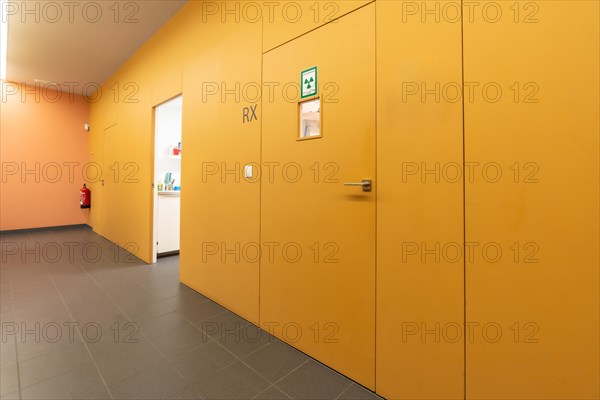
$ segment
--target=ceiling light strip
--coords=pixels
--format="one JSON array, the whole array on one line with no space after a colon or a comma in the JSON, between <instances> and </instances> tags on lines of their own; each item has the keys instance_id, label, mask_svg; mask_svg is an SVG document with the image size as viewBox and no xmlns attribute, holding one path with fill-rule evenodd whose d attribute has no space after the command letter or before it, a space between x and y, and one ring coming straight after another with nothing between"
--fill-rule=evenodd
<instances>
[{"instance_id":1,"label":"ceiling light strip","mask_svg":"<svg viewBox=\"0 0 600 400\"><path fill-rule=\"evenodd\" d=\"M8 34L8 17L7 8L8 4L6 0L0 0L0 80L6 80L7 66L7 50L8 42L7 38Z\"/></svg>"}]
</instances>

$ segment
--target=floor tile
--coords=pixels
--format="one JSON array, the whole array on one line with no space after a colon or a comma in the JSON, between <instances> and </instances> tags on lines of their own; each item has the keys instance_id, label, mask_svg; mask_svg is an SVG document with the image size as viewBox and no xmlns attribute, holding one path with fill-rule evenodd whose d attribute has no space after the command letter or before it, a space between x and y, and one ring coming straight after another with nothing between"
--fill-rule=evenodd
<instances>
[{"instance_id":1,"label":"floor tile","mask_svg":"<svg viewBox=\"0 0 600 400\"><path fill-rule=\"evenodd\" d=\"M215 342L209 342L185 354L168 361L190 382L195 382L207 376L213 376L216 372L237 361L236 357L220 346Z\"/></svg>"},{"instance_id":2,"label":"floor tile","mask_svg":"<svg viewBox=\"0 0 600 400\"><path fill-rule=\"evenodd\" d=\"M209 399L223 399L227 400L232 399L250 399L265 390L270 384L250 368L240 362L234 364L218 372L212 377L203 379L196 383L193 387L202 398Z\"/></svg>"},{"instance_id":3,"label":"floor tile","mask_svg":"<svg viewBox=\"0 0 600 400\"><path fill-rule=\"evenodd\" d=\"M130 308L138 307L147 304L156 302L156 300L151 293L139 285L133 283L129 284L125 284L125 282L119 281L109 285L105 284L101 285L106 291L108 295L117 305ZM114 284L120 287L111 286Z\"/></svg>"},{"instance_id":4,"label":"floor tile","mask_svg":"<svg viewBox=\"0 0 600 400\"><path fill-rule=\"evenodd\" d=\"M227 311L225 308L212 301L208 300L210 301L203 302L193 307L187 308L182 310L183 314L195 324L199 326L204 322L208 321L212 317Z\"/></svg>"},{"instance_id":5,"label":"floor tile","mask_svg":"<svg viewBox=\"0 0 600 400\"><path fill-rule=\"evenodd\" d=\"M58 348L54 351L45 354L19 363L20 381L22 387L26 387L44 380L87 366L92 365L93 363L83 343Z\"/></svg>"},{"instance_id":6,"label":"floor tile","mask_svg":"<svg viewBox=\"0 0 600 400\"><path fill-rule=\"evenodd\" d=\"M371 391L355 383L353 383L350 387L341 394L339 398L341 400L381 400L383 399Z\"/></svg>"},{"instance_id":7,"label":"floor tile","mask_svg":"<svg viewBox=\"0 0 600 400\"><path fill-rule=\"evenodd\" d=\"M167 304L173 307L177 310L179 310L192 307L209 300L209 299L195 292L193 292L189 289L175 296L169 297L163 300Z\"/></svg>"},{"instance_id":8,"label":"floor tile","mask_svg":"<svg viewBox=\"0 0 600 400\"><path fill-rule=\"evenodd\" d=\"M214 339L238 357L243 358L257 351L270 343L273 343L276 339L264 331L251 324L245 326L238 330L228 332L222 331L220 335Z\"/></svg>"},{"instance_id":9,"label":"floor tile","mask_svg":"<svg viewBox=\"0 0 600 400\"><path fill-rule=\"evenodd\" d=\"M291 398L275 386L272 386L260 393L252 399L259 400L287 400L291 399Z\"/></svg>"},{"instance_id":10,"label":"floor tile","mask_svg":"<svg viewBox=\"0 0 600 400\"><path fill-rule=\"evenodd\" d=\"M18 391L19 387L18 376L18 366L15 364L8 366L0 367L0 396L4 396L16 391Z\"/></svg>"},{"instance_id":11,"label":"floor tile","mask_svg":"<svg viewBox=\"0 0 600 400\"><path fill-rule=\"evenodd\" d=\"M140 331L149 338L153 339L163 335L173 330L191 326L191 324L185 315L178 311L176 311L140 322Z\"/></svg>"},{"instance_id":12,"label":"floor tile","mask_svg":"<svg viewBox=\"0 0 600 400\"><path fill-rule=\"evenodd\" d=\"M73 309L78 309L77 305L86 302L97 300L107 300L108 298L102 289L90 278L86 279L85 283L81 283L76 286L67 285L67 287L63 287L59 284L59 289L64 300L68 308Z\"/></svg>"},{"instance_id":13,"label":"floor tile","mask_svg":"<svg viewBox=\"0 0 600 400\"><path fill-rule=\"evenodd\" d=\"M5 301L1 301L3 302L0 302L0 314L14 313L13 312L13 306L12 302Z\"/></svg>"},{"instance_id":14,"label":"floor tile","mask_svg":"<svg viewBox=\"0 0 600 400\"><path fill-rule=\"evenodd\" d=\"M12 296L12 289L10 277L10 269L0 262L0 300L7 301L11 300Z\"/></svg>"},{"instance_id":15,"label":"floor tile","mask_svg":"<svg viewBox=\"0 0 600 400\"><path fill-rule=\"evenodd\" d=\"M150 319L155 318L162 315L168 314L175 311L174 307L167 304L161 301L156 301L148 303L133 305L125 305L118 302L116 303L131 320L140 321L144 321Z\"/></svg>"},{"instance_id":16,"label":"floor tile","mask_svg":"<svg viewBox=\"0 0 600 400\"><path fill-rule=\"evenodd\" d=\"M263 376L273 383L277 381L301 365L310 358L279 340L278 339L245 358L244 361Z\"/></svg>"},{"instance_id":17,"label":"floor tile","mask_svg":"<svg viewBox=\"0 0 600 400\"><path fill-rule=\"evenodd\" d=\"M168 399L179 400L193 400L200 399L199 395L198 395L192 387L187 387L187 388L169 397Z\"/></svg>"},{"instance_id":18,"label":"floor tile","mask_svg":"<svg viewBox=\"0 0 600 400\"><path fill-rule=\"evenodd\" d=\"M203 344L207 343L208 339L203 332L190 324L173 330L151 340L151 341L165 357L172 358L189 351Z\"/></svg>"},{"instance_id":19,"label":"floor tile","mask_svg":"<svg viewBox=\"0 0 600 400\"><path fill-rule=\"evenodd\" d=\"M77 327L78 331L81 335L86 343L95 344L101 342L110 342L114 343L131 342L131 333L134 339L138 339L139 326L122 313L119 311L100 317L86 318L78 321L74 321ZM132 323L135 326L131 327Z\"/></svg>"},{"instance_id":20,"label":"floor tile","mask_svg":"<svg viewBox=\"0 0 600 400\"><path fill-rule=\"evenodd\" d=\"M14 313L6 313L1 315L0 316L0 323L5 324L3 327L6 326L7 323L11 323L16 322L14 315Z\"/></svg>"},{"instance_id":21,"label":"floor tile","mask_svg":"<svg viewBox=\"0 0 600 400\"><path fill-rule=\"evenodd\" d=\"M42 281L29 284L20 288L13 283L11 286L11 300L16 301L25 300L32 297L41 297L57 295L58 293L54 284L52 280L48 279Z\"/></svg>"},{"instance_id":22,"label":"floor tile","mask_svg":"<svg viewBox=\"0 0 600 400\"><path fill-rule=\"evenodd\" d=\"M348 379L315 361L309 359L309 361L277 383L278 387L293 398L298 399L334 399L350 386L352 382Z\"/></svg>"},{"instance_id":23,"label":"floor tile","mask_svg":"<svg viewBox=\"0 0 600 400\"><path fill-rule=\"evenodd\" d=\"M55 297L50 299L46 302L42 302L28 303L27 306L18 307L14 306L14 313L16 321L45 321L49 322L53 320L54 317L68 315L68 310L60 298Z\"/></svg>"},{"instance_id":24,"label":"floor tile","mask_svg":"<svg viewBox=\"0 0 600 400\"><path fill-rule=\"evenodd\" d=\"M0 368L11 365L16 364L17 362L16 342L14 337L5 336L5 340L0 340Z\"/></svg>"},{"instance_id":25,"label":"floor tile","mask_svg":"<svg viewBox=\"0 0 600 400\"><path fill-rule=\"evenodd\" d=\"M139 343L115 343L110 341L93 344L87 343L96 365L107 385L113 385L136 374L137 372L157 365L166 361L164 357L158 353L153 345L146 340L140 339Z\"/></svg>"},{"instance_id":26,"label":"floor tile","mask_svg":"<svg viewBox=\"0 0 600 400\"><path fill-rule=\"evenodd\" d=\"M162 364L142 371L127 379L109 387L110 391L114 399L164 399L181 391L188 387L187 382L179 375L175 369L166 364Z\"/></svg>"},{"instance_id":27,"label":"floor tile","mask_svg":"<svg viewBox=\"0 0 600 400\"><path fill-rule=\"evenodd\" d=\"M52 322L43 322L37 325L21 323L19 327L21 334L16 337L18 356L18 361L23 362L58 350L62 348L74 345L82 342L81 337L77 332L76 326L70 321L61 321L57 320ZM26 333L25 329L29 329L31 333Z\"/></svg>"},{"instance_id":28,"label":"floor tile","mask_svg":"<svg viewBox=\"0 0 600 400\"><path fill-rule=\"evenodd\" d=\"M223 336L224 337L228 334L240 330L250 323L246 320L227 310L226 312L212 316L203 321L199 326L205 333L211 337L216 338Z\"/></svg>"},{"instance_id":29,"label":"floor tile","mask_svg":"<svg viewBox=\"0 0 600 400\"><path fill-rule=\"evenodd\" d=\"M180 294L182 290L181 285L169 279L166 284L162 282L158 282L150 281L146 283L141 283L142 286L147 290L152 293L153 297L158 300L164 300Z\"/></svg>"},{"instance_id":30,"label":"floor tile","mask_svg":"<svg viewBox=\"0 0 600 400\"><path fill-rule=\"evenodd\" d=\"M80 368L26 387L22 389L22 400L32 399L47 400L54 399L58 400L79 399L92 399L105 400L110 398L110 395L100 376L95 368L91 367Z\"/></svg>"}]
</instances>

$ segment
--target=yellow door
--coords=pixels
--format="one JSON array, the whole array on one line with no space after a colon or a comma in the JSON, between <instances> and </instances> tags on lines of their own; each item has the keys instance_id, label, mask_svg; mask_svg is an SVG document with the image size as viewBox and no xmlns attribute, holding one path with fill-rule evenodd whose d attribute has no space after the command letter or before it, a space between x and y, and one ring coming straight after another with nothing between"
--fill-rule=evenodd
<instances>
[{"instance_id":1,"label":"yellow door","mask_svg":"<svg viewBox=\"0 0 600 400\"><path fill-rule=\"evenodd\" d=\"M463 160L463 134L462 105L460 99L462 74L460 4L451 1L435 2L377 1L377 54L378 200L377 221L378 237L377 268L377 394L390 399L464 399L464 264L460 253L463 248L463 182L460 172ZM440 20L428 10L441 10L457 18Z\"/></svg>"},{"instance_id":2,"label":"yellow door","mask_svg":"<svg viewBox=\"0 0 600 400\"><path fill-rule=\"evenodd\" d=\"M260 320L263 328L342 373L370 388L374 389L375 265L375 46L374 5L370 5L264 54L263 134L261 171L262 175L261 238ZM317 65L321 120L321 137L299 140L299 91L301 71ZM363 191L363 186L346 186L342 183L358 183L364 180L373 180L372 191Z\"/></svg>"},{"instance_id":3,"label":"yellow door","mask_svg":"<svg viewBox=\"0 0 600 400\"><path fill-rule=\"evenodd\" d=\"M126 151L120 143L119 135L121 134L120 125L116 123L105 128L103 140L103 162L101 168L100 189L103 206L101 210L101 230L100 234L111 241L117 243L121 246L130 245L122 242L120 238L121 234L119 230L120 222L124 220L125 207L123 205L125 200L123 192L126 187L125 183L132 183L132 176L127 173L126 169L135 170L135 164L126 161ZM128 249L131 251L135 249Z\"/></svg>"}]
</instances>

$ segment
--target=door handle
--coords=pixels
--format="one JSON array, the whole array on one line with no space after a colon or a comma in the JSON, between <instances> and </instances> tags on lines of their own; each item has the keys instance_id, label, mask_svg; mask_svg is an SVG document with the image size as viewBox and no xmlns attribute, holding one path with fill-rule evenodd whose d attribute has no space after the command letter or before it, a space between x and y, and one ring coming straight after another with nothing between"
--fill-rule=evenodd
<instances>
[{"instance_id":1,"label":"door handle","mask_svg":"<svg viewBox=\"0 0 600 400\"><path fill-rule=\"evenodd\" d=\"M344 183L344 186L360 186L364 192L370 192L372 188L372 180L368 179L364 179L360 182L354 182Z\"/></svg>"}]
</instances>

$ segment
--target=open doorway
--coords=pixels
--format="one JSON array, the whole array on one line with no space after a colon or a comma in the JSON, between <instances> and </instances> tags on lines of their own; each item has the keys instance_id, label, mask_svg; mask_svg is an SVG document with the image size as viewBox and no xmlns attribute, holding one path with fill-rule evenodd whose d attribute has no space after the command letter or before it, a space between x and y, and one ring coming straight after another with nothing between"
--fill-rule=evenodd
<instances>
[{"instance_id":1,"label":"open doorway","mask_svg":"<svg viewBox=\"0 0 600 400\"><path fill-rule=\"evenodd\" d=\"M154 219L153 262L156 262L158 257L174 255L179 254L180 244L180 197L182 185L181 176L181 161L182 153L181 149L182 127L182 97L181 95L155 107L154 118L154 186Z\"/></svg>"}]
</instances>

